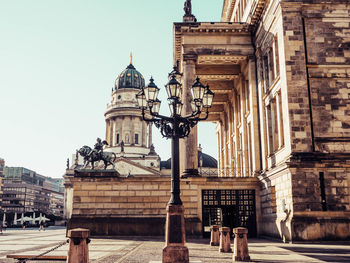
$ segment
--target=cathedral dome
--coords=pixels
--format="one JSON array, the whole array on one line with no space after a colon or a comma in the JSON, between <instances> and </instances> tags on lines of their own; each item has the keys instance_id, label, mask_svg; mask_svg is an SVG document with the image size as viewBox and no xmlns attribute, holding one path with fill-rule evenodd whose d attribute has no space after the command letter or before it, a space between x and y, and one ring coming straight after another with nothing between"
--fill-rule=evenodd
<instances>
[{"instance_id":1,"label":"cathedral dome","mask_svg":"<svg viewBox=\"0 0 350 263\"><path fill-rule=\"evenodd\" d=\"M144 78L140 72L136 70L134 66L130 63L128 67L119 75L115 82L115 89L126 89L124 88L131 89L140 89L144 88L145 84Z\"/></svg>"},{"instance_id":2,"label":"cathedral dome","mask_svg":"<svg viewBox=\"0 0 350 263\"><path fill-rule=\"evenodd\" d=\"M213 157L209 155L202 152L203 151L198 151L198 167L200 167L200 159L202 156L202 167L209 168L217 168L217 160ZM171 169L171 158L169 158L169 159L165 161L161 161L161 168L164 169Z\"/></svg>"}]
</instances>

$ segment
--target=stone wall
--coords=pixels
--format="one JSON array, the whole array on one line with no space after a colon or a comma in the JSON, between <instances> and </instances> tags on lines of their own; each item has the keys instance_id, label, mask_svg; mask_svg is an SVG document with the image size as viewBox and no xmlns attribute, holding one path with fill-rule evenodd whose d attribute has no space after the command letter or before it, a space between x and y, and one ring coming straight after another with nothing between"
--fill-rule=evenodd
<instances>
[{"instance_id":1,"label":"stone wall","mask_svg":"<svg viewBox=\"0 0 350 263\"><path fill-rule=\"evenodd\" d=\"M312 151L312 125L310 115L310 107L309 100L306 64L305 56L303 23L301 14L300 13L300 3L281 2L282 9L284 44L284 51L285 63L284 68L286 72L289 116L290 128L291 146L292 152L308 152Z\"/></svg>"},{"instance_id":2,"label":"stone wall","mask_svg":"<svg viewBox=\"0 0 350 263\"><path fill-rule=\"evenodd\" d=\"M259 177L260 181L260 185L262 217L262 223L261 227L263 235L278 237L285 241L287 240L291 240L291 225L290 223L291 213L293 206L293 202L291 182L292 176L286 165L282 165L269 172L263 174Z\"/></svg>"},{"instance_id":3,"label":"stone wall","mask_svg":"<svg viewBox=\"0 0 350 263\"><path fill-rule=\"evenodd\" d=\"M336 160L330 161L316 158L309 162L309 167L296 167L291 168L293 175L292 183L293 201L293 216L291 222L293 240L329 240L350 239L350 199L349 190L350 174L349 161L345 160ZM321 184L320 173L322 173L324 180L324 188ZM324 190L324 201L322 201L322 187Z\"/></svg>"},{"instance_id":4,"label":"stone wall","mask_svg":"<svg viewBox=\"0 0 350 263\"><path fill-rule=\"evenodd\" d=\"M350 144L349 134L350 122L349 110L350 64L350 52L349 48L350 36L350 4L345 1L311 1L284 1L280 3L280 9L276 7L276 12L267 9L257 37L257 46L264 46L263 40L269 32L264 32L264 28L277 29L273 34L283 33L280 62L281 70L281 88L287 95L288 118L283 119L290 125L285 128L291 151L284 156L284 160L278 158L282 151L276 154L275 166L268 166L259 177L261 181L262 233L288 240L350 239L350 233L350 183L349 156ZM279 20L275 19L272 25L266 24L273 19L266 17L277 13L281 9L282 19L282 28L278 27ZM321 178L324 184L322 187Z\"/></svg>"},{"instance_id":5,"label":"stone wall","mask_svg":"<svg viewBox=\"0 0 350 263\"><path fill-rule=\"evenodd\" d=\"M329 162L320 158L308 162L308 167L305 167L305 160L298 164L296 160L287 166L279 167L274 171L261 176L261 201L262 217L261 234L280 238L285 241L310 240L331 240L350 239L350 198L349 194L350 178L350 173L349 162L338 160L338 163ZM321 193L320 173L323 173L324 181L325 203L322 202Z\"/></svg>"},{"instance_id":6,"label":"stone wall","mask_svg":"<svg viewBox=\"0 0 350 263\"><path fill-rule=\"evenodd\" d=\"M314 134L316 141L316 150L329 153L338 152L350 152L350 102L349 98L350 76L350 4L333 4L331 5L320 5L306 6L302 9L302 13L305 23L305 28L307 55L311 93L314 130Z\"/></svg>"},{"instance_id":7,"label":"stone wall","mask_svg":"<svg viewBox=\"0 0 350 263\"><path fill-rule=\"evenodd\" d=\"M72 170L65 175L66 185L71 184L73 189L72 210L72 215L69 221L68 228L81 227L88 227L93 235L164 235L164 229L166 210L166 205L170 198L170 177L165 176L161 177L118 177L112 172L108 173L104 172L87 172L76 174ZM202 235L202 189L254 189L258 192L258 182L256 178L209 178L197 177L191 178L181 179L181 196L185 209L186 231L188 235ZM260 211L259 204L256 211ZM261 203L257 198L256 203ZM259 220L259 214L256 219Z\"/></svg>"}]
</instances>

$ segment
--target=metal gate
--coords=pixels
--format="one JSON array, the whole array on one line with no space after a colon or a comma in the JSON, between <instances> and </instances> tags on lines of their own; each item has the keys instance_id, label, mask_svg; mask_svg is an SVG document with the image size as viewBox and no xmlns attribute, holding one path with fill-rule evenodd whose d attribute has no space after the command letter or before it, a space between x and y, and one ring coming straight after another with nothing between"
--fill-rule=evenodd
<instances>
[{"instance_id":1,"label":"metal gate","mask_svg":"<svg viewBox=\"0 0 350 263\"><path fill-rule=\"evenodd\" d=\"M210 237L210 225L217 225L229 227L231 228L231 235L232 233L232 229L236 227L244 227L248 228L248 236L252 237L256 237L256 221L255 198L255 190L202 190L202 225L203 237Z\"/></svg>"}]
</instances>

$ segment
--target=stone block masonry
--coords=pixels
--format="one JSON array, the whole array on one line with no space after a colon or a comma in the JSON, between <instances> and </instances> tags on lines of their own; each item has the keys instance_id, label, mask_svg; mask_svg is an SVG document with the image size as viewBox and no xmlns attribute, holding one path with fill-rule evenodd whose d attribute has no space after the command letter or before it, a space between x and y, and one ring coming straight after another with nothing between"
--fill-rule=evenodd
<instances>
[{"instance_id":1,"label":"stone block masonry","mask_svg":"<svg viewBox=\"0 0 350 263\"><path fill-rule=\"evenodd\" d=\"M111 175L109 177L91 173L87 176L74 174L72 170L70 175L66 175L65 179L72 187L73 196L72 201L72 215L68 224L69 229L74 228L78 226L90 229L92 235L163 235L165 227L166 205L170 198L170 177L166 176L160 177L136 177L128 178ZM258 182L256 178L228 178L224 179L216 178L189 178L181 180L181 197L185 210L186 232L190 235L198 236L202 235L202 196L202 189L254 189L258 191Z\"/></svg>"}]
</instances>

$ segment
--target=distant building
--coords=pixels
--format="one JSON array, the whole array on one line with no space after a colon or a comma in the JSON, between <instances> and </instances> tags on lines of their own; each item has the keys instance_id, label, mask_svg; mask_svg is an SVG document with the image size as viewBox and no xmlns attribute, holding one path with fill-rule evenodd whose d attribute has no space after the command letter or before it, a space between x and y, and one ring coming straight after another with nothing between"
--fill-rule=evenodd
<instances>
[{"instance_id":1,"label":"distant building","mask_svg":"<svg viewBox=\"0 0 350 263\"><path fill-rule=\"evenodd\" d=\"M50 214L61 217L63 217L64 205L64 195L61 193L53 192L49 192L49 208Z\"/></svg>"},{"instance_id":2,"label":"distant building","mask_svg":"<svg viewBox=\"0 0 350 263\"><path fill-rule=\"evenodd\" d=\"M3 188L3 181L4 171L5 163L4 159L0 158L0 213L2 210L2 204Z\"/></svg>"},{"instance_id":3,"label":"distant building","mask_svg":"<svg viewBox=\"0 0 350 263\"><path fill-rule=\"evenodd\" d=\"M23 182L13 182L5 181L3 189L3 209L5 213L9 213L13 212L17 213L36 212L50 213L49 208L50 200L49 191L39 186Z\"/></svg>"},{"instance_id":4,"label":"distant building","mask_svg":"<svg viewBox=\"0 0 350 263\"><path fill-rule=\"evenodd\" d=\"M63 193L62 180L47 177L37 174L36 172L23 167L4 167L3 202L3 211L6 213L16 213L39 212L59 216L63 216Z\"/></svg>"}]
</instances>

